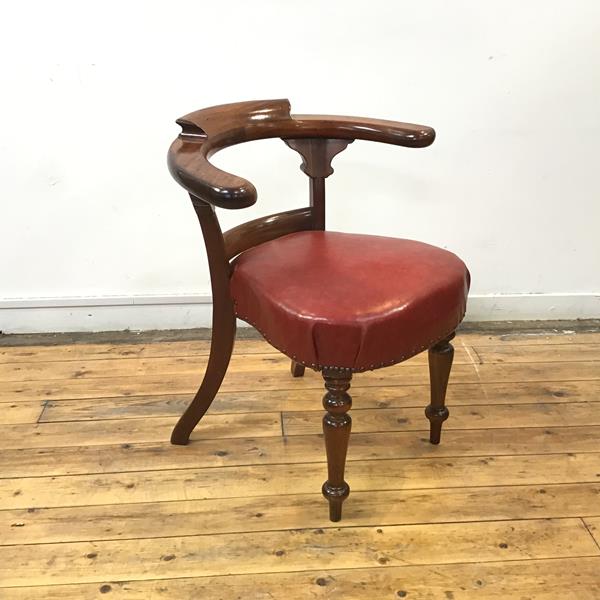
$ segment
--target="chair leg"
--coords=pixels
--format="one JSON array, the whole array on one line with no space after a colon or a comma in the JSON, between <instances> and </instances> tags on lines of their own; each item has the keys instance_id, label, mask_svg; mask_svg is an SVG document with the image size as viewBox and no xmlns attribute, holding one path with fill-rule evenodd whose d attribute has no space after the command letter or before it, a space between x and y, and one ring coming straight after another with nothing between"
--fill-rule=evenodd
<instances>
[{"instance_id":1,"label":"chair leg","mask_svg":"<svg viewBox=\"0 0 600 600\"><path fill-rule=\"evenodd\" d=\"M425 410L425 414L430 422L430 442L433 444L439 444L441 435L442 424L449 417L449 412L445 404L446 391L453 360L454 353L454 349L450 342L453 338L455 334L453 333L447 338L439 342L429 349L428 353L431 391L431 402Z\"/></svg>"},{"instance_id":2,"label":"chair leg","mask_svg":"<svg viewBox=\"0 0 600 600\"><path fill-rule=\"evenodd\" d=\"M291 360L291 373L293 377L301 377L304 375L305 371L305 366L293 360Z\"/></svg>"},{"instance_id":3,"label":"chair leg","mask_svg":"<svg viewBox=\"0 0 600 600\"><path fill-rule=\"evenodd\" d=\"M330 520L335 522L341 520L342 503L348 497L350 489L344 478L344 471L352 419L347 413L352 403L351 396L346 392L350 388L351 372L331 369L323 369L323 376L327 392L323 399L323 405L327 412L323 418L323 426L328 466L328 480L323 484L322 492L329 503L329 510Z\"/></svg>"},{"instance_id":4,"label":"chair leg","mask_svg":"<svg viewBox=\"0 0 600 600\"><path fill-rule=\"evenodd\" d=\"M220 387L228 367L233 349L236 327L235 314L220 314L214 319L210 354L205 374L199 389L194 398L177 423L171 435L171 444L186 445L193 430L209 408Z\"/></svg>"}]
</instances>

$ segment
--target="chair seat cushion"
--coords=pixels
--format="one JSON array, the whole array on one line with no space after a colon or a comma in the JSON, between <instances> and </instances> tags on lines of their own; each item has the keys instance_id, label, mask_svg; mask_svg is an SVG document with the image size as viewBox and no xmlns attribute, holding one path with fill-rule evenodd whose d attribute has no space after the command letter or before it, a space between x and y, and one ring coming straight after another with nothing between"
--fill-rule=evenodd
<instances>
[{"instance_id":1,"label":"chair seat cushion","mask_svg":"<svg viewBox=\"0 0 600 600\"><path fill-rule=\"evenodd\" d=\"M421 242L377 236L320 231L303 231L284 236L247 250L234 260L231 281L231 290L238 317L255 326L271 344L298 362L313 368L335 367L363 371L399 362L418 353L451 334L464 316L470 279L468 269L457 256L447 251Z\"/></svg>"}]
</instances>

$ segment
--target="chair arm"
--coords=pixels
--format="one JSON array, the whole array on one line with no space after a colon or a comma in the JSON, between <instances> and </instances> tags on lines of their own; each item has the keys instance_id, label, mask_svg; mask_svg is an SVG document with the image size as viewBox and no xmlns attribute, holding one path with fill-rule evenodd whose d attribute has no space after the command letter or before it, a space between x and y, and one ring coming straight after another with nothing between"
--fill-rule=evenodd
<instances>
[{"instance_id":1,"label":"chair arm","mask_svg":"<svg viewBox=\"0 0 600 600\"><path fill-rule=\"evenodd\" d=\"M354 140L359 139L409 147L421 148L431 145L435 138L435 131L430 127L387 120L342 116L316 115L292 115L292 119L295 123L298 132L303 133L294 137L314 137L344 139Z\"/></svg>"},{"instance_id":2,"label":"chair arm","mask_svg":"<svg viewBox=\"0 0 600 600\"><path fill-rule=\"evenodd\" d=\"M190 194L217 207L236 209L254 205L257 195L255 187L245 179L218 169L208 160L214 153L226 147L253 140L278 137L285 139L309 138L360 139L410 147L426 147L434 141L435 131L429 127L384 120L322 115L291 115L289 100L271 100L246 102L217 106L197 111L177 120L183 130L171 146L168 155L168 163L171 174Z\"/></svg>"}]
</instances>

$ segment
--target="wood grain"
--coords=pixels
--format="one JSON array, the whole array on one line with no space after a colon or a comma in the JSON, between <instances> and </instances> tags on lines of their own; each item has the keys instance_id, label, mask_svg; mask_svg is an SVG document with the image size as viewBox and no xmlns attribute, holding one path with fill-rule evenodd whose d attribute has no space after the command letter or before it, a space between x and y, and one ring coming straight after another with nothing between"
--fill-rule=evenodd
<instances>
[{"instance_id":1,"label":"wood grain","mask_svg":"<svg viewBox=\"0 0 600 600\"><path fill-rule=\"evenodd\" d=\"M596 600L600 595L600 584L598 577L600 557L579 557L545 560L521 560L506 562L496 562L392 567L371 569L320 570L291 573L262 573L258 575L244 575L115 582L108 577L95 583L15 588L10 589L10 600L100 600L108 597L118 600L160 600L209 598L213 600L228 600L247 597L249 589L257 600L303 600L307 598L324 599L365 600L365 589L369 597L384 600L396 600L404 597L413 600L495 600L511 598L550 600L567 597L566 592L578 600Z\"/></svg>"},{"instance_id":2,"label":"wood grain","mask_svg":"<svg viewBox=\"0 0 600 600\"><path fill-rule=\"evenodd\" d=\"M56 362L65 361L146 358L192 356L208 356L210 349L210 340L196 340L194 341L167 341L155 343L82 344L39 346L8 346L0 347L0 363L11 363L20 362L30 364L40 362ZM267 342L262 339L254 340L237 340L235 347L238 353L247 354L255 354L278 353Z\"/></svg>"},{"instance_id":3,"label":"wood grain","mask_svg":"<svg viewBox=\"0 0 600 600\"><path fill-rule=\"evenodd\" d=\"M8 345L0 347L0 363L9 362L20 362L31 363L45 361L80 360L88 360L116 358L142 358L208 355L210 350L210 340L195 340L193 341L165 341L153 343L122 343L114 344L82 343L66 345L32 346L12 346ZM493 346L495 351L517 346L550 346L580 344L600 344L600 333L576 333L569 334L557 333L553 334L541 333L483 334L459 332L454 342L457 347L486 347ZM235 354L279 354L267 341L261 339L236 339Z\"/></svg>"},{"instance_id":4,"label":"wood grain","mask_svg":"<svg viewBox=\"0 0 600 600\"><path fill-rule=\"evenodd\" d=\"M343 564L345 568L356 568L430 564L434 556L436 564L479 562L533 558L564 558L578 556L600 556L600 551L580 519L545 519L473 523L311 529L140 539L11 546L0 546L0 580L5 587L19 586L25 583L39 585L94 582L105 578L103 574L110 573L113 580L141 580L154 578L278 572L321 569Z\"/></svg>"},{"instance_id":5,"label":"wood grain","mask_svg":"<svg viewBox=\"0 0 600 600\"><path fill-rule=\"evenodd\" d=\"M467 405L472 406L483 406L494 404L596 402L600 401L600 380L590 381L534 382L495 384L470 384L450 383L447 397L449 406ZM180 415L192 398L192 394L169 394L107 398L87 398L76 400L47 400L40 422L92 420L174 416ZM322 410L319 395L299 390L290 389L284 391L274 390L267 394L259 390L250 390L242 392L220 392L211 406L210 414L218 414L275 411L280 412ZM353 398L354 409L415 407L422 408L429 400L429 385L355 388Z\"/></svg>"},{"instance_id":6,"label":"wood grain","mask_svg":"<svg viewBox=\"0 0 600 600\"><path fill-rule=\"evenodd\" d=\"M43 412L45 404L44 400L33 400L29 401L9 402L0 402L0 425L27 424L32 424L37 422Z\"/></svg>"},{"instance_id":7,"label":"wood grain","mask_svg":"<svg viewBox=\"0 0 600 600\"><path fill-rule=\"evenodd\" d=\"M321 462L316 463L278 464L200 468L178 468L142 471L4 478L0 480L0 506L5 509L25 509L37 507L60 507L208 499L239 497L268 496L275 493L292 494L311 494L322 482L326 466ZM347 474L353 485L353 491L383 490L411 490L443 488L463 488L468 481L470 487L569 484L581 482L600 483L600 453L577 454L552 454L438 458L389 459L384 461L350 461L347 466Z\"/></svg>"},{"instance_id":8,"label":"wood grain","mask_svg":"<svg viewBox=\"0 0 600 600\"><path fill-rule=\"evenodd\" d=\"M196 439L186 448L173 448L168 442L156 443L126 443L110 445L9 449L0 452L0 477L28 477L71 474L143 471L184 468L264 464L291 464L324 461L322 435L305 436L210 439ZM600 427L536 428L512 428L488 430L448 430L445 443L433 448L423 433L405 432L354 434L349 448L348 461L435 457L473 457L597 452Z\"/></svg>"},{"instance_id":9,"label":"wood grain","mask_svg":"<svg viewBox=\"0 0 600 600\"><path fill-rule=\"evenodd\" d=\"M162 375L103 377L15 382L6 382L0 391L0 401L16 401L20 398L30 400L36 398L55 399L105 397L117 397L152 394L156 395L194 393L201 374L181 375L168 374ZM488 383L549 382L600 380L600 369L597 362L576 362L491 364L474 365L456 364L450 379L456 383ZM288 374L288 361L284 361L287 368L244 372L232 371L228 373L221 388L223 392L242 391L259 388L266 391L287 389L320 390L320 379L317 374L308 372L305 376L291 383ZM357 374L353 388L407 385L420 385L427 381L427 367L423 365L408 364Z\"/></svg>"},{"instance_id":10,"label":"wood grain","mask_svg":"<svg viewBox=\"0 0 600 600\"><path fill-rule=\"evenodd\" d=\"M151 394L156 395L194 393L202 376L202 368L194 374L158 374L119 376L104 376L85 378L37 380L4 383L0 390L0 401L16 401L20 398L28 400L37 398L52 399L107 397L122 397ZM289 361L285 361L285 368L242 372L232 370L228 372L221 388L223 392L261 389L266 391L292 389L309 390L318 390L317 395L321 395L322 382L318 374L310 371L296 381L290 382L289 373ZM359 374L356 378L357 387L368 387L425 384L428 380L427 365L415 365L408 363L388 368ZM457 364L453 369L452 380L456 382L469 383L478 383L479 379L474 366Z\"/></svg>"},{"instance_id":11,"label":"wood grain","mask_svg":"<svg viewBox=\"0 0 600 600\"><path fill-rule=\"evenodd\" d=\"M9 363L0 363L0 378L5 382L84 379L109 377L134 377L160 373L167 375L197 375L205 370L208 357L203 355L193 356L159 357L153 358L122 358L94 360L49 361L30 363L19 362ZM255 353L234 355L231 362L232 371L239 373L260 373L279 368L290 360L283 355L270 353L264 354ZM401 372L408 367L427 364L427 355L423 353L393 367L396 371ZM473 362L464 349L458 353L457 364L469 365Z\"/></svg>"},{"instance_id":12,"label":"wood grain","mask_svg":"<svg viewBox=\"0 0 600 600\"><path fill-rule=\"evenodd\" d=\"M560 597L590 600L600 597L600 447L600 410L600 333L521 334L462 334L455 341L461 358L450 378L447 401L451 413L439 447L428 444L424 408L428 401L426 354L392 369L357 375L353 381L353 428L345 477L352 487L341 528L331 525L319 488L327 473L320 429L322 378L311 370L297 380L289 375L289 362L260 340L239 341L225 384L186 448L168 444L169 430L196 390L209 349L208 341L0 348L0 597L12 600L194 598L361 598L409 599L520 598L543 600Z\"/></svg>"},{"instance_id":13,"label":"wood grain","mask_svg":"<svg viewBox=\"0 0 600 600\"><path fill-rule=\"evenodd\" d=\"M0 439L0 449L36 448L85 445L89 446L124 443L151 442L158 439L168 440L176 420L172 418L162 418L148 419L140 418L106 422L96 421L84 421L29 424L17 424L4 426ZM281 432L280 413L242 413L238 414L208 415L191 439L212 439L253 436L257 437L274 436Z\"/></svg>"},{"instance_id":14,"label":"wood grain","mask_svg":"<svg viewBox=\"0 0 600 600\"><path fill-rule=\"evenodd\" d=\"M600 516L597 516L593 518L587 518L583 519L584 522L594 539L600 548Z\"/></svg>"},{"instance_id":15,"label":"wood grain","mask_svg":"<svg viewBox=\"0 0 600 600\"><path fill-rule=\"evenodd\" d=\"M312 493L278 496L275 489L267 496L104 505L62 508L43 508L0 511L0 529L4 532L0 545L31 544L144 538L150 530L153 537L225 534L223 533L300 530L309 522L313 528L332 528L317 484ZM600 482L595 483L534 486L502 486L453 489L366 491L353 491L344 504L344 527L444 523L546 518L557 518L599 515ZM151 487L147 491L151 497Z\"/></svg>"},{"instance_id":16,"label":"wood grain","mask_svg":"<svg viewBox=\"0 0 600 600\"><path fill-rule=\"evenodd\" d=\"M581 343L550 345L542 345L496 346L482 346L474 345L469 349L474 351L476 359L483 363L521 363L544 362L565 362L600 361L600 343L585 344Z\"/></svg>"},{"instance_id":17,"label":"wood grain","mask_svg":"<svg viewBox=\"0 0 600 600\"><path fill-rule=\"evenodd\" d=\"M452 418L445 423L445 430L456 429L492 429L509 427L516 420L524 427L546 427L600 425L600 412L596 403L574 402L568 404L562 403L540 403L511 405L463 406L452 407ZM422 420L423 410L418 408L404 408L400 409L373 409L353 410L353 432L421 431L429 429L427 423ZM305 435L318 432L320 423L318 412L283 412L284 434L289 435Z\"/></svg>"},{"instance_id":18,"label":"wood grain","mask_svg":"<svg viewBox=\"0 0 600 600\"><path fill-rule=\"evenodd\" d=\"M592 331L577 332L572 329L558 330L553 332L545 330L537 331L494 333L460 332L460 341L466 345L504 347L504 346L541 345L579 344L596 343L600 343L600 332L596 329Z\"/></svg>"}]
</instances>

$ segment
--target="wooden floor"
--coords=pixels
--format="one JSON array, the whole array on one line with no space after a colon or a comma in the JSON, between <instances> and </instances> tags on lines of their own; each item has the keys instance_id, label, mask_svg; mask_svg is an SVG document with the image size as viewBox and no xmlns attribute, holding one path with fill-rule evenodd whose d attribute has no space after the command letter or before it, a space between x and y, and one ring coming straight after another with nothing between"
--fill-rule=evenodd
<instances>
[{"instance_id":1,"label":"wooden floor","mask_svg":"<svg viewBox=\"0 0 600 600\"><path fill-rule=\"evenodd\" d=\"M320 433L322 378L311 371L301 380L290 377L288 360L259 340L240 340L223 388L186 448L167 443L173 425L199 383L209 346L207 341L51 346L1 347L0 356L0 598L8 600L165 599L241 599L302 600L310 598L369 599L600 599L600 333L560 334L458 335L448 400L451 413L438 448L427 443L427 422L422 412L428 401L426 354L398 366L354 376L353 385L353 425L346 476L352 489L340 525L330 524L320 487L325 477L324 450Z\"/></svg>"}]
</instances>

